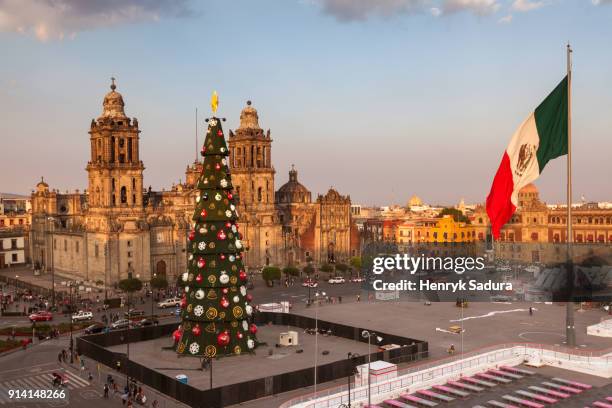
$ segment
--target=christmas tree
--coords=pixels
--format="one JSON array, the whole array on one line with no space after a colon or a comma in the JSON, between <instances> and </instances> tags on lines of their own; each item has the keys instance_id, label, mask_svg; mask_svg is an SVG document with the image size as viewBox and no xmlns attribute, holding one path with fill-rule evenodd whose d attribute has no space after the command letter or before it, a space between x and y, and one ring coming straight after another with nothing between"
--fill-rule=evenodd
<instances>
[{"instance_id":1,"label":"christmas tree","mask_svg":"<svg viewBox=\"0 0 612 408\"><path fill-rule=\"evenodd\" d=\"M232 191L232 182L227 159L229 154L221 124L222 119L215 117L218 100L215 92L211 101L213 117L207 120L208 127L202 152L203 165L197 186L196 204L188 239L188 271L183 274L184 293L181 303L181 337L176 346L177 354L211 357L226 355L236 355L255 349L257 326L248 322L252 313L251 298L246 289L247 276L241 259L242 244L237 222L238 216Z\"/></svg>"}]
</instances>

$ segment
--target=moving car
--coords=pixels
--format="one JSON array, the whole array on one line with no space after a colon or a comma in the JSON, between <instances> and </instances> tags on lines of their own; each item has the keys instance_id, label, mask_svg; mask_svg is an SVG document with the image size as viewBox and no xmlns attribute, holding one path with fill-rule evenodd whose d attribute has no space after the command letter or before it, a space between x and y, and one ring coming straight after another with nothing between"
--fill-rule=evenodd
<instances>
[{"instance_id":1,"label":"moving car","mask_svg":"<svg viewBox=\"0 0 612 408\"><path fill-rule=\"evenodd\" d=\"M113 330L125 329L129 327L129 323L131 322L127 319L121 319L116 321L110 325L110 329Z\"/></svg>"},{"instance_id":2,"label":"moving car","mask_svg":"<svg viewBox=\"0 0 612 408\"><path fill-rule=\"evenodd\" d=\"M154 318L145 318L135 324L138 327L145 327L153 325L157 325L159 323L158 319Z\"/></svg>"},{"instance_id":3,"label":"moving car","mask_svg":"<svg viewBox=\"0 0 612 408\"><path fill-rule=\"evenodd\" d=\"M144 316L145 312L141 310L133 309L131 309L126 312L124 312L124 316L127 318L132 317Z\"/></svg>"},{"instance_id":4,"label":"moving car","mask_svg":"<svg viewBox=\"0 0 612 408\"><path fill-rule=\"evenodd\" d=\"M166 299L158 303L158 307L161 308L175 307L180 305L181 299L176 297L172 298Z\"/></svg>"},{"instance_id":5,"label":"moving car","mask_svg":"<svg viewBox=\"0 0 612 408\"><path fill-rule=\"evenodd\" d=\"M328 283L331 284L341 284L346 282L344 278L339 276L335 277L333 277L328 280Z\"/></svg>"},{"instance_id":6,"label":"moving car","mask_svg":"<svg viewBox=\"0 0 612 408\"><path fill-rule=\"evenodd\" d=\"M44 321L50 321L54 318L53 317L52 313L45 311L38 311L40 312L36 312L29 315L29 319L31 322Z\"/></svg>"},{"instance_id":7,"label":"moving car","mask_svg":"<svg viewBox=\"0 0 612 408\"><path fill-rule=\"evenodd\" d=\"M93 312L80 311L77 313L72 315L72 321L74 322L79 321L92 320L93 318Z\"/></svg>"},{"instance_id":8,"label":"moving car","mask_svg":"<svg viewBox=\"0 0 612 408\"><path fill-rule=\"evenodd\" d=\"M318 287L318 282L313 280L307 279L302 284L303 287L307 287L314 288Z\"/></svg>"},{"instance_id":9,"label":"moving car","mask_svg":"<svg viewBox=\"0 0 612 408\"><path fill-rule=\"evenodd\" d=\"M107 327L106 325L99 323L94 323L86 328L85 331L86 334L94 334L103 332Z\"/></svg>"},{"instance_id":10,"label":"moving car","mask_svg":"<svg viewBox=\"0 0 612 408\"><path fill-rule=\"evenodd\" d=\"M365 278L361 277L353 277L355 278L351 278L350 281L353 282L357 283L364 282L365 280Z\"/></svg>"}]
</instances>

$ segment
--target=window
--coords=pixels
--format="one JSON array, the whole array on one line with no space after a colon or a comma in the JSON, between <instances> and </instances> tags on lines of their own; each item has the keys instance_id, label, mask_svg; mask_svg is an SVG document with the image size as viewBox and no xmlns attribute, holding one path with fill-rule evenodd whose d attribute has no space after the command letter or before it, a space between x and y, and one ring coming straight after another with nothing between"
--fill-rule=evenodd
<instances>
[{"instance_id":1,"label":"window","mask_svg":"<svg viewBox=\"0 0 612 408\"><path fill-rule=\"evenodd\" d=\"M12 219L9 220L9 224L10 226L14 225L14 220Z\"/></svg>"},{"instance_id":2,"label":"window","mask_svg":"<svg viewBox=\"0 0 612 408\"><path fill-rule=\"evenodd\" d=\"M53 249L55 250L57 245L56 244L56 240L54 237L53 242Z\"/></svg>"},{"instance_id":3,"label":"window","mask_svg":"<svg viewBox=\"0 0 612 408\"><path fill-rule=\"evenodd\" d=\"M130 258L132 257L132 252L130 251L127 252L127 257Z\"/></svg>"},{"instance_id":4,"label":"window","mask_svg":"<svg viewBox=\"0 0 612 408\"><path fill-rule=\"evenodd\" d=\"M15 253L13 253L12 256L12 262L18 262L18 255Z\"/></svg>"},{"instance_id":5,"label":"window","mask_svg":"<svg viewBox=\"0 0 612 408\"><path fill-rule=\"evenodd\" d=\"M64 240L64 251L67 252L67 245L68 247L67 243L67 241L65 238Z\"/></svg>"},{"instance_id":6,"label":"window","mask_svg":"<svg viewBox=\"0 0 612 408\"><path fill-rule=\"evenodd\" d=\"M17 249L17 239L11 239L11 249Z\"/></svg>"},{"instance_id":7,"label":"window","mask_svg":"<svg viewBox=\"0 0 612 408\"><path fill-rule=\"evenodd\" d=\"M19 225L23 225L23 219L19 219Z\"/></svg>"},{"instance_id":8,"label":"window","mask_svg":"<svg viewBox=\"0 0 612 408\"><path fill-rule=\"evenodd\" d=\"M6 220L2 219L0 221L0 227L6 226L5 225L5 221Z\"/></svg>"},{"instance_id":9,"label":"window","mask_svg":"<svg viewBox=\"0 0 612 408\"><path fill-rule=\"evenodd\" d=\"M132 241L128 240L127 242L127 246L130 247L132 246Z\"/></svg>"},{"instance_id":10,"label":"window","mask_svg":"<svg viewBox=\"0 0 612 408\"><path fill-rule=\"evenodd\" d=\"M257 191L258 191L258 201L261 202L262 200L262 189L260 186Z\"/></svg>"},{"instance_id":11,"label":"window","mask_svg":"<svg viewBox=\"0 0 612 408\"><path fill-rule=\"evenodd\" d=\"M125 186L122 186L120 191L121 199L121 204L126 204L127 202L127 191Z\"/></svg>"},{"instance_id":12,"label":"window","mask_svg":"<svg viewBox=\"0 0 612 408\"><path fill-rule=\"evenodd\" d=\"M99 247L97 243L95 243L94 246L94 251L95 257L99 257Z\"/></svg>"},{"instance_id":13,"label":"window","mask_svg":"<svg viewBox=\"0 0 612 408\"><path fill-rule=\"evenodd\" d=\"M79 253L79 243L77 240L75 243L75 252L78 253Z\"/></svg>"}]
</instances>

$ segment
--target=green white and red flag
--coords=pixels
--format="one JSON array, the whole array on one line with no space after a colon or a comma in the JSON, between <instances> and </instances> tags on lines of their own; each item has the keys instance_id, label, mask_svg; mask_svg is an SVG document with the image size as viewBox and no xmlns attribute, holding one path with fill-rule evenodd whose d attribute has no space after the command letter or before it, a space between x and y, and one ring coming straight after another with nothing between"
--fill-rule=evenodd
<instances>
[{"instance_id":1,"label":"green white and red flag","mask_svg":"<svg viewBox=\"0 0 612 408\"><path fill-rule=\"evenodd\" d=\"M486 208L490 221L494 238L498 240L502 228L515 212L518 204L518 193L520 189L537 179L548 162L553 159L568 153L568 80L567 75L535 110L520 126L513 136L503 156L486 201Z\"/></svg>"}]
</instances>

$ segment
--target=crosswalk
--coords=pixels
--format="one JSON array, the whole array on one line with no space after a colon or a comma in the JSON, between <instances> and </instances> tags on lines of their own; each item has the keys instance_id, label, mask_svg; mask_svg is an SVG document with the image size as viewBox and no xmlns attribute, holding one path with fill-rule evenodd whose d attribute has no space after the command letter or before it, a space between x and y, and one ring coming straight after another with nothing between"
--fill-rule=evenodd
<instances>
[{"instance_id":1,"label":"crosswalk","mask_svg":"<svg viewBox=\"0 0 612 408\"><path fill-rule=\"evenodd\" d=\"M8 398L8 389L31 390L53 389L52 380L53 382L53 374L50 372L4 381L0 381L0 405L16 402ZM68 391L86 387L90 385L88 381L68 371L62 371L62 374L66 376L68 380L67 387Z\"/></svg>"}]
</instances>

